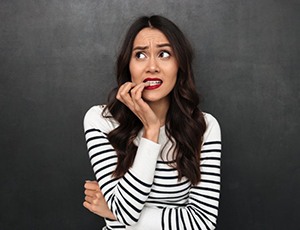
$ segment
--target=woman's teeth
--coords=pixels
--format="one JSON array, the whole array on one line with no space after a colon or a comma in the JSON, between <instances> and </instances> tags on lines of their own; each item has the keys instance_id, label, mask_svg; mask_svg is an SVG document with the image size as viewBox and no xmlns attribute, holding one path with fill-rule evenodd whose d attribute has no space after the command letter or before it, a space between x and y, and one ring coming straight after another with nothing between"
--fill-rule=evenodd
<instances>
[{"instance_id":1,"label":"woman's teeth","mask_svg":"<svg viewBox=\"0 0 300 230\"><path fill-rule=\"evenodd\" d=\"M157 80L155 81L147 81L148 84L149 82L149 86L152 86L159 85L163 82Z\"/></svg>"}]
</instances>

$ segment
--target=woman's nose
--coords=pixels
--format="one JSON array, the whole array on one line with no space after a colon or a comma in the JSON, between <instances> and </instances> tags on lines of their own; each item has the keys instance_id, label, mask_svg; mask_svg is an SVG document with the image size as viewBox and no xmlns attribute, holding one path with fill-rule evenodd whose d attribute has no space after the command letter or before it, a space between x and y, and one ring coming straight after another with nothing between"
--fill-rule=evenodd
<instances>
[{"instance_id":1,"label":"woman's nose","mask_svg":"<svg viewBox=\"0 0 300 230\"><path fill-rule=\"evenodd\" d=\"M159 71L159 66L157 61L155 57L150 57L152 58L149 58L148 66L147 68L147 72L154 73L160 72Z\"/></svg>"}]
</instances>

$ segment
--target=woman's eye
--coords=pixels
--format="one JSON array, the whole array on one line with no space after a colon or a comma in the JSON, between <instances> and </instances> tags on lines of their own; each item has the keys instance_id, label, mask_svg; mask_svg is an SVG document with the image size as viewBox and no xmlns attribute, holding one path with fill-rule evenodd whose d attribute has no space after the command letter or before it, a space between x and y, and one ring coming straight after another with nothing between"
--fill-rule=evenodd
<instances>
[{"instance_id":1,"label":"woman's eye","mask_svg":"<svg viewBox=\"0 0 300 230\"><path fill-rule=\"evenodd\" d=\"M170 53L167 51L162 51L159 55L159 57L163 58L167 58L170 57Z\"/></svg>"},{"instance_id":2,"label":"woman's eye","mask_svg":"<svg viewBox=\"0 0 300 230\"><path fill-rule=\"evenodd\" d=\"M146 58L146 55L145 54L141 52L137 52L135 55L136 58L138 59L142 59Z\"/></svg>"}]
</instances>

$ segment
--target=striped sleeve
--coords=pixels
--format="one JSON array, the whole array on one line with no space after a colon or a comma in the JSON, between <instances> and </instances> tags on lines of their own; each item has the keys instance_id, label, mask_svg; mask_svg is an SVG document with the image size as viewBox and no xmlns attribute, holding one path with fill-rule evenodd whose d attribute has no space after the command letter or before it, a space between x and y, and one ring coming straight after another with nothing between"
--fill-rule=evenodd
<instances>
[{"instance_id":1,"label":"striped sleeve","mask_svg":"<svg viewBox=\"0 0 300 230\"><path fill-rule=\"evenodd\" d=\"M107 202L110 209L118 220L118 224L114 223L110 224L119 227L117 228L110 226L114 229L124 229L126 225L130 226L136 224L139 219L142 210L149 195L153 181L155 168L157 159L160 149L160 145L143 138L140 141L133 166L122 178L117 179L112 176L117 164L117 155L107 138L107 133L113 128L109 119L102 117L102 111L99 106L95 107L92 107L86 114L84 118L84 125L85 135L89 157L92 167L101 190ZM146 165L148 167L142 167ZM111 221L105 221L108 223Z\"/></svg>"},{"instance_id":2,"label":"striped sleeve","mask_svg":"<svg viewBox=\"0 0 300 230\"><path fill-rule=\"evenodd\" d=\"M219 124L215 118L208 114L205 115L207 125L207 129L204 135L204 141L201 152L201 160L200 164L201 176L201 180L198 185L190 187L188 202L187 206L172 208L166 207L163 209L161 222L162 228L166 230L195 229L208 230L216 228L220 191L220 173L221 151L221 136Z\"/></svg>"}]
</instances>

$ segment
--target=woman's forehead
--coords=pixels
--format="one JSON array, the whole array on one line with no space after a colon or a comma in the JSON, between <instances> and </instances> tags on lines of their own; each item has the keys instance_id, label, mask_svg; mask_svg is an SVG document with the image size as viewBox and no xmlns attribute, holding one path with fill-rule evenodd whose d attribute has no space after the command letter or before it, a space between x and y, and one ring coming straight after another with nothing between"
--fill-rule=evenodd
<instances>
[{"instance_id":1,"label":"woman's forehead","mask_svg":"<svg viewBox=\"0 0 300 230\"><path fill-rule=\"evenodd\" d=\"M165 35L159 30L155 28L144 28L137 34L134 40L134 46L147 46L151 44L151 43L156 44L165 44L169 43L169 41Z\"/></svg>"}]
</instances>

